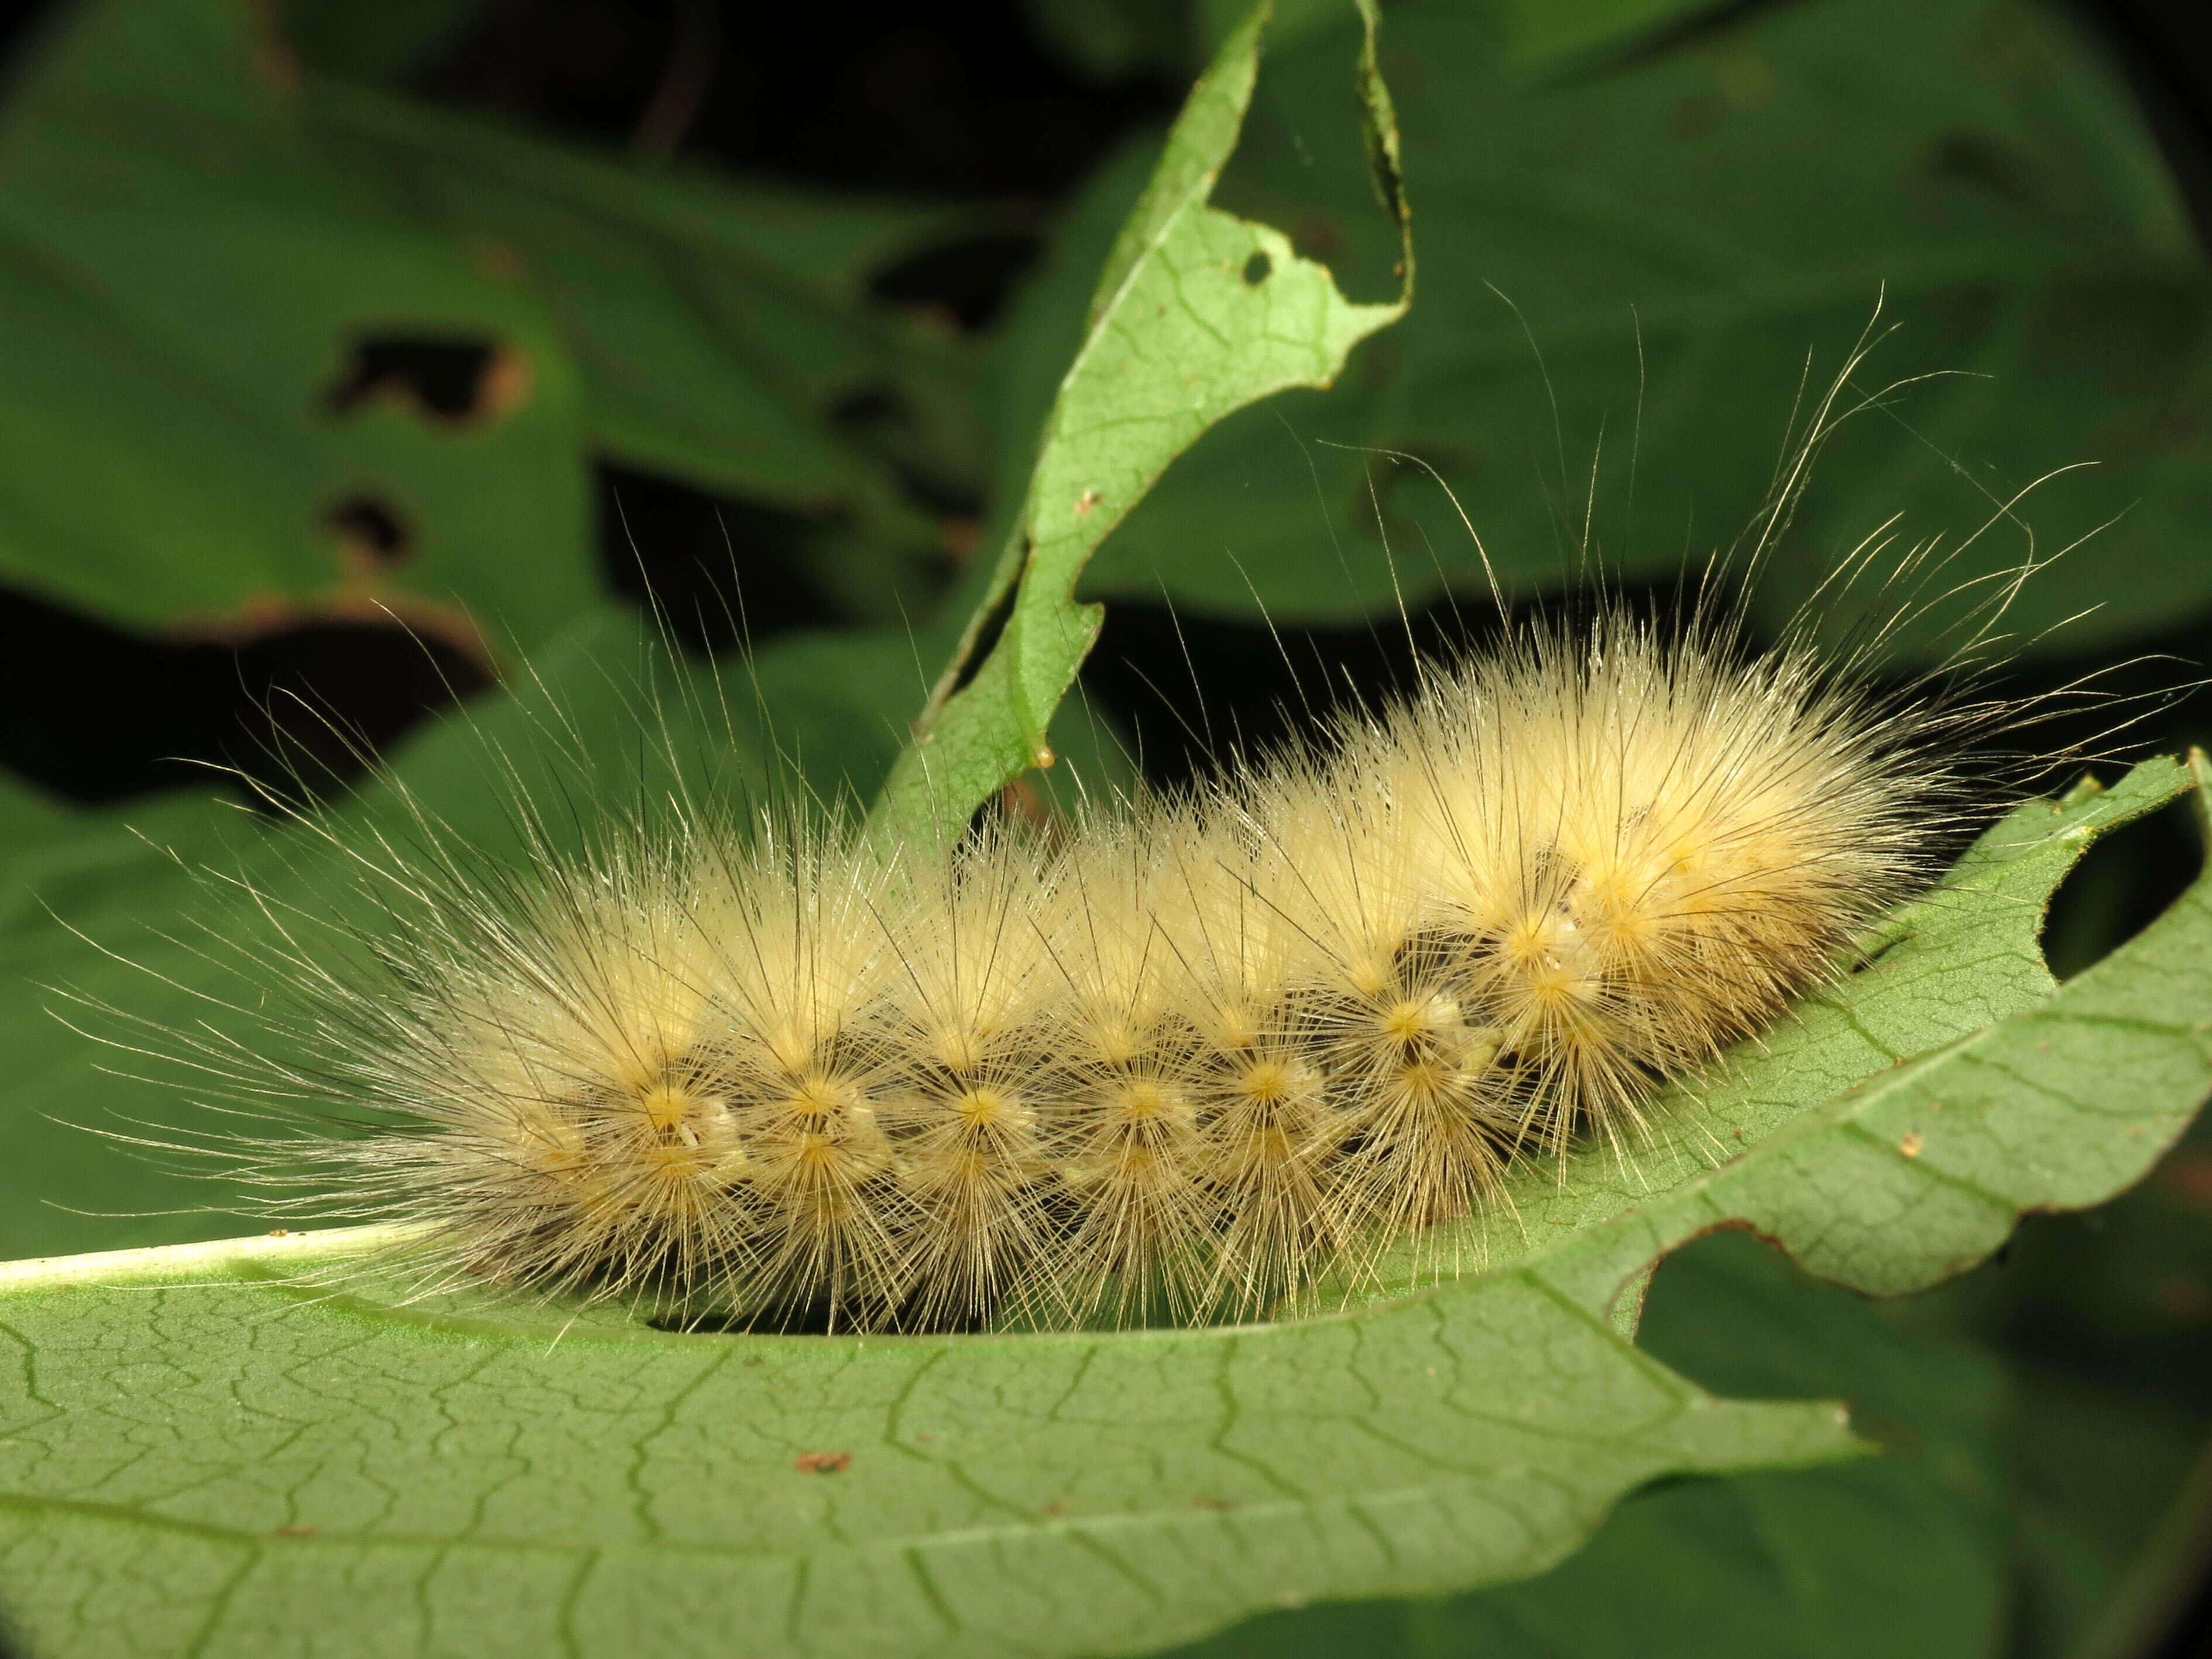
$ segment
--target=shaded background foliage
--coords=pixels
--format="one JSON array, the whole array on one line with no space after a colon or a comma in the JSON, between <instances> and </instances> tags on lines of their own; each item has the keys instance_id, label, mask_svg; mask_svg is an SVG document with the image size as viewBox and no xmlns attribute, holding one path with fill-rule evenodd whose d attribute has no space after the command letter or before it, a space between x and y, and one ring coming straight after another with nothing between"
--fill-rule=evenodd
<instances>
[{"instance_id":1,"label":"shaded background foliage","mask_svg":"<svg viewBox=\"0 0 2212 1659\"><path fill-rule=\"evenodd\" d=\"M166 1109L90 1072L89 1050L43 1015L31 981L101 984L101 963L53 918L105 938L173 915L186 896L173 862L258 845L210 763L338 799L373 751L434 799L469 763L433 714L534 678L589 704L594 658L636 652L647 596L707 672L735 673L823 787L873 787L1011 501L1099 258L1195 64L1236 9L1208 0L793 9L775 20L712 2L110 0L31 9L12 21L0 161L0 902L12 1255L223 1234L235 1217L151 1212L195 1201L47 1121ZM1473 544L1428 476L1372 453L1412 453L1462 498L1517 602L1560 588L1588 540L1627 583L1656 590L1745 521L1768 482L1807 353L1828 373L1888 286L1882 379L1954 371L1847 429L1824 465L1759 614L1784 612L1822 559L1901 512L1907 534L1961 534L2042 474L2074 464L1986 540L1992 563L2095 535L2030 592L2026 630L2102 607L2036 649L2024 690L2132 656L2211 657L2212 307L2197 239L2212 218L2212 40L2193 7L2136 0L2077 8L1802 0L1707 9L1651 0L1407 1L1386 9L1384 66L1403 112L1424 286L1411 319L1362 348L1337 391L1273 399L1202 441L1099 556L1085 592L1113 601L1085 707L1164 779L1402 674L1409 652L1482 635ZM1810 1281L1741 1238L1692 1246L1659 1273L1641 1340L1694 1379L1727 1393L1846 1396L1891 1456L1855 1468L1669 1486L1632 1499L1584 1553L1543 1580L1452 1601L1285 1611L1193 1652L2114 1654L2201 1651L2212 1625L2201 1583L2212 1524L2212 1146L2200 1133L2136 1193L2094 1214L2031 1223L2002 1262L1911 1304L1876 1308ZM1348 9L1283 4L1258 105L1219 200L1280 227L1362 300L1390 292L1391 232L1369 197L1342 92ZM2062 973L2094 960L2160 908L2195 854L2163 819L2116 836L2067 888L2045 939ZM2161 711L2139 747L2202 738L2201 695ZM584 724L611 735L629 715L617 697Z\"/></svg>"}]
</instances>

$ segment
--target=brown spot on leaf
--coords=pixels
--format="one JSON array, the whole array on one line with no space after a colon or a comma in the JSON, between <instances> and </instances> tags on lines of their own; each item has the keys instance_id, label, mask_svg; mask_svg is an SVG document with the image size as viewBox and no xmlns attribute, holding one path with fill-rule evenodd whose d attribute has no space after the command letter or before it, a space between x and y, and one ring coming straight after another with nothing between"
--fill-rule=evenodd
<instances>
[{"instance_id":1,"label":"brown spot on leaf","mask_svg":"<svg viewBox=\"0 0 2212 1659\"><path fill-rule=\"evenodd\" d=\"M522 406L527 401L534 385L534 368L531 358L513 346L503 343L495 349L479 383L478 411L480 417L489 422L500 421Z\"/></svg>"},{"instance_id":2,"label":"brown spot on leaf","mask_svg":"<svg viewBox=\"0 0 2212 1659\"><path fill-rule=\"evenodd\" d=\"M1908 1158L1918 1158L1924 1147L1924 1139L1917 1131L1907 1133L1899 1143L1899 1151Z\"/></svg>"},{"instance_id":3,"label":"brown spot on leaf","mask_svg":"<svg viewBox=\"0 0 2212 1659\"><path fill-rule=\"evenodd\" d=\"M238 648L305 629L349 625L410 634L460 659L443 665L439 672L461 696L482 688L497 679L493 653L473 618L464 609L396 592L378 590L351 568L331 592L303 599L264 592L250 594L229 611L185 617L167 631L179 643L221 645Z\"/></svg>"},{"instance_id":4,"label":"brown spot on leaf","mask_svg":"<svg viewBox=\"0 0 2212 1659\"><path fill-rule=\"evenodd\" d=\"M793 1460L793 1468L799 1473L830 1474L842 1473L848 1468L852 1462L852 1454L848 1452L826 1452L817 1451L801 1454Z\"/></svg>"}]
</instances>

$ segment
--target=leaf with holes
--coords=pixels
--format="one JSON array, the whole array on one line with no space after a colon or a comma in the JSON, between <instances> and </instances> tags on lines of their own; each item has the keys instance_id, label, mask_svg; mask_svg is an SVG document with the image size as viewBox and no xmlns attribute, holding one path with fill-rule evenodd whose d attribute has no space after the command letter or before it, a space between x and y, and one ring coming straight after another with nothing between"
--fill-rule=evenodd
<instances>
[{"instance_id":1,"label":"leaf with holes","mask_svg":"<svg viewBox=\"0 0 2212 1659\"><path fill-rule=\"evenodd\" d=\"M866 512L878 533L932 538L934 528L900 506L881 470L840 424L840 416L878 401L927 439L909 459L947 489L973 489L979 465L972 349L864 302L867 278L908 252L975 232L976 213L862 199L839 201L680 170L641 168L353 84L318 81L308 90L311 125L367 176L386 178L434 224L511 269L516 285L540 298L581 368L586 422L592 444L626 463L817 517L841 507Z\"/></svg>"},{"instance_id":2,"label":"leaf with holes","mask_svg":"<svg viewBox=\"0 0 2212 1659\"><path fill-rule=\"evenodd\" d=\"M534 642L591 603L594 587L576 377L543 313L452 242L422 232L398 204L325 158L303 132L289 62L246 9L213 0L99 0L64 17L14 92L0 131L0 323L11 343L0 400L0 567L9 580L121 623L232 636L313 616L384 621L388 612L478 650L483 629Z\"/></svg>"},{"instance_id":3,"label":"leaf with holes","mask_svg":"<svg viewBox=\"0 0 2212 1659\"><path fill-rule=\"evenodd\" d=\"M1024 769L1053 763L1046 727L1097 634L1099 608L1075 604L1073 588L1088 557L1182 449L1224 415L1288 386L1328 385L1357 342L1402 316L1411 301L1412 244L1398 169L1398 138L1388 94L1374 65L1374 8L1360 7L1367 37L1357 79L1373 185L1382 193L1400 235L1401 297L1388 305L1347 302L1328 269L1297 255L1281 232L1210 206L1214 183L1235 147L1253 88L1268 8L1261 4L1231 36L1191 94L1144 191L1121 228L1095 285L1084 332L1048 416L1024 499L995 568L876 809L874 825L884 836L929 843L958 835L977 802Z\"/></svg>"}]
</instances>

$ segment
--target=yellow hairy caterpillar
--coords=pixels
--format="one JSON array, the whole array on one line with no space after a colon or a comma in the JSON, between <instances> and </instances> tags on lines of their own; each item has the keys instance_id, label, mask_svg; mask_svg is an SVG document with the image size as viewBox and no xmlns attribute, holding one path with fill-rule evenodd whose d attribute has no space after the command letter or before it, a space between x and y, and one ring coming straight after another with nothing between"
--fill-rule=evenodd
<instances>
[{"instance_id":1,"label":"yellow hairy caterpillar","mask_svg":"<svg viewBox=\"0 0 2212 1659\"><path fill-rule=\"evenodd\" d=\"M1856 933L1931 874L1927 841L1957 794L1944 744L1975 712L1930 689L1884 696L1797 642L1761 655L1704 614L1673 629L1614 609L1584 631L1536 625L1463 666L1427 670L1415 695L1340 723L1328 745L1234 766L1198 788L1084 811L1056 836L987 821L956 848L880 847L788 812L745 818L695 807L491 890L480 874L398 866L410 909L364 978L301 950L283 972L306 996L309 1068L263 1068L255 1091L371 1103L397 1127L320 1147L343 1208L416 1222L429 1261L538 1293L638 1296L665 1319L914 1330L1260 1316L1412 1233L1489 1202L1507 1166L1592 1133L1629 1146L1657 1088L1771 1021L1789 998L1832 973ZM298 1182L300 1141L260 1146L262 1174Z\"/></svg>"}]
</instances>

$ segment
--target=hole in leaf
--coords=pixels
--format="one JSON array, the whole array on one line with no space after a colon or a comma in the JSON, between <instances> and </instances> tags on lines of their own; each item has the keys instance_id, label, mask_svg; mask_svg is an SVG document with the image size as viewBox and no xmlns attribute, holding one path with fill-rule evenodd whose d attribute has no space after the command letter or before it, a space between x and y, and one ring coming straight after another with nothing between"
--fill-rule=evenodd
<instances>
[{"instance_id":1,"label":"hole in leaf","mask_svg":"<svg viewBox=\"0 0 2212 1659\"><path fill-rule=\"evenodd\" d=\"M650 1328L682 1334L767 1334L787 1336L851 1334L849 1322L832 1326L829 1304L816 1302L801 1306L779 1304L748 1312L708 1311L690 1314L673 1310L653 1316L644 1322ZM949 1326L932 1326L933 1332L969 1333L981 1329L981 1321L970 1321Z\"/></svg>"},{"instance_id":2,"label":"hole in leaf","mask_svg":"<svg viewBox=\"0 0 2212 1659\"><path fill-rule=\"evenodd\" d=\"M1265 251L1255 251L1244 264L1242 272L1243 280L1249 285L1256 287L1265 283L1272 273L1272 260Z\"/></svg>"},{"instance_id":3,"label":"hole in leaf","mask_svg":"<svg viewBox=\"0 0 2212 1659\"><path fill-rule=\"evenodd\" d=\"M963 665L953 689L956 694L969 684L996 647L1012 616L1019 591L1019 584L1010 586L987 616L977 635L974 647Z\"/></svg>"},{"instance_id":4,"label":"hole in leaf","mask_svg":"<svg viewBox=\"0 0 2212 1659\"><path fill-rule=\"evenodd\" d=\"M2187 799L2101 837L2062 882L2048 908L2039 942L2052 974L2062 981L2074 976L2127 942L2164 912L2195 878L2202 859Z\"/></svg>"},{"instance_id":5,"label":"hole in leaf","mask_svg":"<svg viewBox=\"0 0 2212 1659\"><path fill-rule=\"evenodd\" d=\"M45 599L0 589L0 763L47 790L82 805L100 805L211 780L207 766L233 768L283 796L322 795L360 775L370 761L428 714L490 684L489 670L459 645L385 622L324 619L289 623L236 641L173 641L116 627Z\"/></svg>"},{"instance_id":6,"label":"hole in leaf","mask_svg":"<svg viewBox=\"0 0 2212 1659\"><path fill-rule=\"evenodd\" d=\"M433 423L453 426L491 422L507 416L528 398L532 377L529 358L511 347L488 337L364 335L356 341L341 373L325 396L325 408L334 416L354 416L374 400L392 402Z\"/></svg>"},{"instance_id":7,"label":"hole in leaf","mask_svg":"<svg viewBox=\"0 0 2212 1659\"><path fill-rule=\"evenodd\" d=\"M1849 1397L1856 1431L1908 1455L1922 1431L1910 1420L1921 1401L1911 1394L1912 1361L1948 1361L1948 1352L1936 1345L1899 1335L1871 1304L1847 1289L1814 1279L1774 1244L1738 1222L1707 1231L1664 1257L1651 1277L1635 1340L1638 1347L1706 1389L1730 1397L1795 1398Z\"/></svg>"},{"instance_id":8,"label":"hole in leaf","mask_svg":"<svg viewBox=\"0 0 2212 1659\"><path fill-rule=\"evenodd\" d=\"M363 494L346 497L325 515L325 523L338 536L352 563L370 569L390 568L404 561L411 549L412 535L395 508L374 495Z\"/></svg>"}]
</instances>

